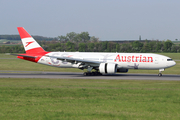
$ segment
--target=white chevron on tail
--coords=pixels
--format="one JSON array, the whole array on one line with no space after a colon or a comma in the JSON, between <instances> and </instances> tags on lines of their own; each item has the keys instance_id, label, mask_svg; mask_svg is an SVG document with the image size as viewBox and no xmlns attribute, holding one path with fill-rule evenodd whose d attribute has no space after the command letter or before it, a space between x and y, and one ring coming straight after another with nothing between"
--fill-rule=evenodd
<instances>
[{"instance_id":1,"label":"white chevron on tail","mask_svg":"<svg viewBox=\"0 0 180 120\"><path fill-rule=\"evenodd\" d=\"M17 28L21 38L21 40L23 44L25 50L28 55L28 53L31 54L45 52L43 48L39 45L33 37L32 38L30 34L29 36L29 34L23 27L19 27Z\"/></svg>"}]
</instances>

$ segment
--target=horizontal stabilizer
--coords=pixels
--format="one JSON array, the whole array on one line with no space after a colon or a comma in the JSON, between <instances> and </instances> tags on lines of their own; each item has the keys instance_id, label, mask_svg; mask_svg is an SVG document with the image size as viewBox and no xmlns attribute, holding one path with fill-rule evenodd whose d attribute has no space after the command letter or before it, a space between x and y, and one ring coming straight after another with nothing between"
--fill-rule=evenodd
<instances>
[{"instance_id":1,"label":"horizontal stabilizer","mask_svg":"<svg viewBox=\"0 0 180 120\"><path fill-rule=\"evenodd\" d=\"M24 55L16 54L11 54L11 55L24 57L31 58L36 58L34 59L38 58L35 56Z\"/></svg>"}]
</instances>

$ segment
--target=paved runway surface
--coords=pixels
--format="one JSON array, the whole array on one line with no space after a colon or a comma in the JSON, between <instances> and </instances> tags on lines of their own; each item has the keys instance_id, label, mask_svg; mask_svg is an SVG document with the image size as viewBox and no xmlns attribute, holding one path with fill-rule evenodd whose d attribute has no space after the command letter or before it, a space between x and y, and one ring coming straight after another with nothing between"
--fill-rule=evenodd
<instances>
[{"instance_id":1,"label":"paved runway surface","mask_svg":"<svg viewBox=\"0 0 180 120\"><path fill-rule=\"evenodd\" d=\"M163 75L162 77L158 77L158 75L154 74L132 74L128 73L120 74L107 75L97 76L83 76L83 73L65 72L45 72L25 71L0 71L0 78L44 78L61 79L63 78L68 79L113 79L120 80L124 79L135 80L176 80L180 81L180 75Z\"/></svg>"}]
</instances>

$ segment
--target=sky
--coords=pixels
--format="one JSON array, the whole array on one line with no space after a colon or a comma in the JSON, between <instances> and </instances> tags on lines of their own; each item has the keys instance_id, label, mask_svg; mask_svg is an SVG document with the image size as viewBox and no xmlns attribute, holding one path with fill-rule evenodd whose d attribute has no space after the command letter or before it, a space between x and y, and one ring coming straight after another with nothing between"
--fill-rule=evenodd
<instances>
[{"instance_id":1,"label":"sky","mask_svg":"<svg viewBox=\"0 0 180 120\"><path fill-rule=\"evenodd\" d=\"M78 33L85 32L89 32L90 36L94 36L102 40L138 40L140 35L142 40L146 39L151 40L166 40L168 39L173 40L177 39L180 40L180 0L50 0L0 0L0 35L7 34L18 34L17 27L23 27L32 35L38 35L48 37L56 37L62 35L66 35L67 33L74 32Z\"/></svg>"}]
</instances>

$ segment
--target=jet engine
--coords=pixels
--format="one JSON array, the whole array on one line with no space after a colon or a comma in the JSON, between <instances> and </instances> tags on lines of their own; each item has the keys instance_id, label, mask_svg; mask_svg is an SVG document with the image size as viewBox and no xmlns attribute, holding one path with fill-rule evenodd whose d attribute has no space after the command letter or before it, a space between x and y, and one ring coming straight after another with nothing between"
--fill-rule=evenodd
<instances>
[{"instance_id":1,"label":"jet engine","mask_svg":"<svg viewBox=\"0 0 180 120\"><path fill-rule=\"evenodd\" d=\"M112 74L117 72L117 64L111 63L101 63L99 67L99 72L103 74Z\"/></svg>"}]
</instances>

